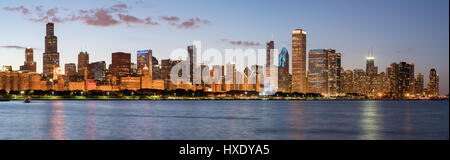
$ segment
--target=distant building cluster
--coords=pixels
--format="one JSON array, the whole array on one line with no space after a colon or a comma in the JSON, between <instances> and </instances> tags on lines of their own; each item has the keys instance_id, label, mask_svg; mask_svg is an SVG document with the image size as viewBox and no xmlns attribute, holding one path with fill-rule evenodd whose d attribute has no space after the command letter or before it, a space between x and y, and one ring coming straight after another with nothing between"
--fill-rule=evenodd
<instances>
[{"instance_id":1,"label":"distant building cluster","mask_svg":"<svg viewBox=\"0 0 450 160\"><path fill-rule=\"evenodd\" d=\"M306 44L306 32L301 29L292 30L292 55L284 46L278 56L278 65L274 67L274 41L266 42L266 67L257 65L246 67L242 73L238 72L234 63L210 66L197 63L197 48L193 44L187 47L188 59L184 61L180 60L162 59L160 64L153 54L151 49L137 51L137 59L136 64L131 62L131 53L117 52L112 53L112 63L107 66L106 61L90 62L88 52L83 51L78 54L78 63L68 63L64 65L64 74L59 61L60 56L57 50L57 38L54 34L54 24L49 22L46 26L45 49L43 56L43 74L36 73L36 63L33 59L33 49L28 47L25 51L25 61L18 71L13 71L11 66L4 66L0 74L0 90L13 91L38 90L71 91L111 91L148 89L161 90L175 90L179 89L208 92L251 91L263 92L272 84L276 84L270 87L279 93L314 93L327 96L362 95L370 97L378 97L398 99L408 98L431 97L439 96L439 77L435 69L430 69L428 86L424 87L424 75L420 73L416 75L414 71L414 64L410 62L393 63L383 72L378 72L373 53L369 52L369 56L366 59L366 69L344 70L341 66L342 54L333 49L310 49L307 55ZM173 66L187 61L189 65L189 79L182 83L173 83L171 77L180 76L184 73L171 73ZM191 72L198 66L202 72L199 76L220 77L207 84L203 80L199 83L194 83L198 77ZM276 77L275 81L269 77Z\"/></svg>"}]
</instances>

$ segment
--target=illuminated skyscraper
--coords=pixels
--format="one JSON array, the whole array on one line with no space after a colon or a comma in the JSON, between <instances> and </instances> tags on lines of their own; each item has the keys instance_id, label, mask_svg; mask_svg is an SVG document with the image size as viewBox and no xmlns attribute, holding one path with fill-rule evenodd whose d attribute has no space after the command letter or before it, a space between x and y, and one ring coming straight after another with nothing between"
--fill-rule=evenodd
<instances>
[{"instance_id":1,"label":"illuminated skyscraper","mask_svg":"<svg viewBox=\"0 0 450 160\"><path fill-rule=\"evenodd\" d=\"M399 63L392 63L390 67L388 69L388 74L390 83L390 93L391 97L396 98L407 98L412 95L413 95L414 81L414 64L409 62L401 62Z\"/></svg>"},{"instance_id":2,"label":"illuminated skyscraper","mask_svg":"<svg viewBox=\"0 0 450 160\"><path fill-rule=\"evenodd\" d=\"M29 47L27 49L26 47L25 54L25 58L24 65L22 66L20 66L20 71L25 72L36 72L36 61L35 63L33 59L34 57L33 49Z\"/></svg>"},{"instance_id":3,"label":"illuminated skyscraper","mask_svg":"<svg viewBox=\"0 0 450 160\"><path fill-rule=\"evenodd\" d=\"M334 95L338 93L340 86L341 59L341 53L336 53L335 49L313 49L315 50L310 50L308 58L309 59L308 84L309 88L309 92L323 94Z\"/></svg>"},{"instance_id":4,"label":"illuminated skyscraper","mask_svg":"<svg viewBox=\"0 0 450 160\"><path fill-rule=\"evenodd\" d=\"M419 96L423 95L424 91L424 75L422 73L418 73L415 80L415 94Z\"/></svg>"},{"instance_id":5,"label":"illuminated skyscraper","mask_svg":"<svg viewBox=\"0 0 450 160\"><path fill-rule=\"evenodd\" d=\"M187 47L189 62L189 67L190 79L190 83L193 84L194 84L194 70L197 66L197 48L193 45L191 45ZM200 73L197 74L200 75Z\"/></svg>"},{"instance_id":6,"label":"illuminated skyscraper","mask_svg":"<svg viewBox=\"0 0 450 160\"><path fill-rule=\"evenodd\" d=\"M84 77L84 69L88 67L89 61L89 54L86 52L80 52L78 55L78 74L82 77Z\"/></svg>"},{"instance_id":7,"label":"illuminated skyscraper","mask_svg":"<svg viewBox=\"0 0 450 160\"><path fill-rule=\"evenodd\" d=\"M43 76L45 79L49 79L53 77L54 68L59 67L59 54L57 51L57 38L54 34L54 24L49 22L46 26L45 46L45 53L43 53Z\"/></svg>"},{"instance_id":8,"label":"illuminated skyscraper","mask_svg":"<svg viewBox=\"0 0 450 160\"><path fill-rule=\"evenodd\" d=\"M430 71L429 76L429 82L427 87L428 93L429 95L434 96L439 96L439 77L435 69L433 67Z\"/></svg>"},{"instance_id":9,"label":"illuminated skyscraper","mask_svg":"<svg viewBox=\"0 0 450 160\"><path fill-rule=\"evenodd\" d=\"M278 91L285 92L289 92L289 90L290 82L288 78L289 76L289 57L288 50L284 47L283 47L279 55L278 60Z\"/></svg>"},{"instance_id":10,"label":"illuminated skyscraper","mask_svg":"<svg viewBox=\"0 0 450 160\"><path fill-rule=\"evenodd\" d=\"M354 87L353 72L350 70L346 70L346 72L345 70L341 80L341 84L342 82L343 84L342 92L345 93L354 93Z\"/></svg>"},{"instance_id":11,"label":"illuminated skyscraper","mask_svg":"<svg viewBox=\"0 0 450 160\"><path fill-rule=\"evenodd\" d=\"M266 77L270 77L271 76L270 74L271 70L270 72L271 67L274 65L274 41L271 41L266 43L266 73L265 75Z\"/></svg>"},{"instance_id":12,"label":"illuminated skyscraper","mask_svg":"<svg viewBox=\"0 0 450 160\"><path fill-rule=\"evenodd\" d=\"M137 73L140 74L144 74L142 73L141 73L143 68L144 68L146 65L148 69L147 71L151 72L152 70L153 65L152 62L153 62L152 55L152 50L148 49L149 50L141 50L137 51ZM150 73L149 73L148 77L152 78L152 74Z\"/></svg>"},{"instance_id":13,"label":"illuminated skyscraper","mask_svg":"<svg viewBox=\"0 0 450 160\"><path fill-rule=\"evenodd\" d=\"M327 94L328 82L327 84L328 70L328 51L324 49L315 49L310 51L308 56L309 64L308 79L309 83L309 87L308 92L323 94Z\"/></svg>"},{"instance_id":14,"label":"illuminated skyscraper","mask_svg":"<svg viewBox=\"0 0 450 160\"><path fill-rule=\"evenodd\" d=\"M306 32L301 29L297 29L292 31L292 92L306 93L307 92L306 71Z\"/></svg>"}]
</instances>

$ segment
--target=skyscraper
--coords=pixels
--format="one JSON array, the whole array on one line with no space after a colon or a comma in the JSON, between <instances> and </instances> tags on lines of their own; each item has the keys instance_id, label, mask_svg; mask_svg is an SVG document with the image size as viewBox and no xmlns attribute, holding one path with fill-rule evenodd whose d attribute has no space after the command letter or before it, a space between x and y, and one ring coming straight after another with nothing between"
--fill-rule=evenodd
<instances>
[{"instance_id":1,"label":"skyscraper","mask_svg":"<svg viewBox=\"0 0 450 160\"><path fill-rule=\"evenodd\" d=\"M274 63L274 41L271 41L266 43L266 75L264 76L268 77L272 76L270 74L271 71L270 70L272 66Z\"/></svg>"},{"instance_id":2,"label":"skyscraper","mask_svg":"<svg viewBox=\"0 0 450 160\"><path fill-rule=\"evenodd\" d=\"M308 57L309 64L308 79L309 92L324 94L333 95L337 94L339 92L340 84L341 60L341 53L336 53L335 49L314 49L310 51Z\"/></svg>"},{"instance_id":3,"label":"skyscraper","mask_svg":"<svg viewBox=\"0 0 450 160\"><path fill-rule=\"evenodd\" d=\"M314 49L310 51L308 56L309 64L308 79L309 83L309 87L308 92L323 94L327 94L328 82L327 84L328 76L328 51L324 49Z\"/></svg>"},{"instance_id":4,"label":"skyscraper","mask_svg":"<svg viewBox=\"0 0 450 160\"><path fill-rule=\"evenodd\" d=\"M24 65L19 67L22 72L36 72L36 61L35 63L33 59L34 57L33 49L29 47L27 49L26 47L25 54L25 58Z\"/></svg>"},{"instance_id":5,"label":"skyscraper","mask_svg":"<svg viewBox=\"0 0 450 160\"><path fill-rule=\"evenodd\" d=\"M146 66L147 66L148 70L146 70L150 72L154 69L152 69L153 66L152 61L153 63L152 54L152 50L148 49L149 50L141 50L137 51L137 73L140 74L144 74L142 73L141 73L143 68ZM149 73L148 77L152 78L152 74L150 73Z\"/></svg>"},{"instance_id":6,"label":"skyscraper","mask_svg":"<svg viewBox=\"0 0 450 160\"><path fill-rule=\"evenodd\" d=\"M413 93L414 83L414 64L409 62L401 62L399 63L392 63L390 67L388 69L388 75L390 83L389 82L390 87L390 91L391 97L396 98L407 98L415 93Z\"/></svg>"},{"instance_id":7,"label":"skyscraper","mask_svg":"<svg viewBox=\"0 0 450 160\"><path fill-rule=\"evenodd\" d=\"M335 95L339 93L340 91L340 87L341 79L340 81L341 75L341 53L335 53L337 52L333 49L328 49L328 57L327 55L328 61L327 63L328 67L327 66L328 74L327 81L328 83L327 94L331 95Z\"/></svg>"},{"instance_id":8,"label":"skyscraper","mask_svg":"<svg viewBox=\"0 0 450 160\"><path fill-rule=\"evenodd\" d=\"M86 52L80 52L78 55L78 74L82 77L84 77L84 69L88 67L89 61L89 54Z\"/></svg>"},{"instance_id":9,"label":"skyscraper","mask_svg":"<svg viewBox=\"0 0 450 160\"><path fill-rule=\"evenodd\" d=\"M424 92L423 87L424 89L424 75L422 73L418 73L415 80L415 94L419 96L422 96Z\"/></svg>"},{"instance_id":10,"label":"skyscraper","mask_svg":"<svg viewBox=\"0 0 450 160\"><path fill-rule=\"evenodd\" d=\"M65 73L65 75L69 77L71 76L75 76L77 73L76 67L75 63L69 63L65 64L65 69L64 67Z\"/></svg>"},{"instance_id":11,"label":"skyscraper","mask_svg":"<svg viewBox=\"0 0 450 160\"><path fill-rule=\"evenodd\" d=\"M54 24L49 22L46 26L45 46L45 53L43 53L43 77L46 79L51 79L53 76L53 74L55 67L59 67L59 54L57 51L57 38L54 34Z\"/></svg>"},{"instance_id":12,"label":"skyscraper","mask_svg":"<svg viewBox=\"0 0 450 160\"><path fill-rule=\"evenodd\" d=\"M341 79L341 83L343 83L343 87L342 92L345 93L354 93L354 89L353 72L351 70L347 70L345 71L344 72L343 79Z\"/></svg>"},{"instance_id":13,"label":"skyscraper","mask_svg":"<svg viewBox=\"0 0 450 160\"><path fill-rule=\"evenodd\" d=\"M194 84L194 70L196 66L197 68L197 48L193 45L191 45L187 47L188 53L189 63L189 67L190 79L189 79L191 84ZM200 74L199 72L198 75Z\"/></svg>"},{"instance_id":14,"label":"skyscraper","mask_svg":"<svg viewBox=\"0 0 450 160\"><path fill-rule=\"evenodd\" d=\"M88 70L88 79L93 79L98 81L102 81L106 79L106 65L105 61L97 61L99 62L94 62L89 64L87 68Z\"/></svg>"},{"instance_id":15,"label":"skyscraper","mask_svg":"<svg viewBox=\"0 0 450 160\"><path fill-rule=\"evenodd\" d=\"M129 75L131 72L131 55L130 53L118 52L114 52L116 53L112 53L112 62L110 70L112 75L120 77Z\"/></svg>"},{"instance_id":16,"label":"skyscraper","mask_svg":"<svg viewBox=\"0 0 450 160\"><path fill-rule=\"evenodd\" d=\"M433 67L430 71L429 76L429 82L427 87L428 93L431 96L439 96L439 77L435 69Z\"/></svg>"},{"instance_id":17,"label":"skyscraper","mask_svg":"<svg viewBox=\"0 0 450 160\"><path fill-rule=\"evenodd\" d=\"M292 31L292 92L296 92L303 93L307 92L306 75L306 32L302 29L297 29Z\"/></svg>"},{"instance_id":18,"label":"skyscraper","mask_svg":"<svg viewBox=\"0 0 450 160\"><path fill-rule=\"evenodd\" d=\"M278 90L282 92L289 92L289 88L290 81L288 80L289 74L289 57L288 50L284 47L283 47L279 55L278 60Z\"/></svg>"}]
</instances>

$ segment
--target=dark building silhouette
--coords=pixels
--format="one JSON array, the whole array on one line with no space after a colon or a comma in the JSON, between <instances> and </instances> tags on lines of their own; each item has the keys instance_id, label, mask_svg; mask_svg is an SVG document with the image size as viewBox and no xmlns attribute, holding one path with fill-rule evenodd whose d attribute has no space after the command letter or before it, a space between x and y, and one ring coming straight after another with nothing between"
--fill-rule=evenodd
<instances>
[{"instance_id":1,"label":"dark building silhouette","mask_svg":"<svg viewBox=\"0 0 450 160\"><path fill-rule=\"evenodd\" d=\"M88 66L89 62L89 54L86 52L80 52L78 55L78 74L80 77L84 77L84 69Z\"/></svg>"},{"instance_id":2,"label":"dark building silhouette","mask_svg":"<svg viewBox=\"0 0 450 160\"><path fill-rule=\"evenodd\" d=\"M130 74L131 72L131 55L130 53L118 52L114 52L116 53L112 53L112 63L110 66L110 70L112 75L117 76L126 76Z\"/></svg>"},{"instance_id":3,"label":"dark building silhouette","mask_svg":"<svg viewBox=\"0 0 450 160\"><path fill-rule=\"evenodd\" d=\"M32 48L26 48L25 53L25 58L24 65L22 66L20 66L20 71L25 72L36 72L36 62L34 62L34 52Z\"/></svg>"},{"instance_id":4,"label":"dark building silhouette","mask_svg":"<svg viewBox=\"0 0 450 160\"><path fill-rule=\"evenodd\" d=\"M54 34L54 23L53 23L48 22L46 26L45 46L45 51L43 54L43 75L44 79L51 79L53 76L54 69L59 66L59 54L57 51L57 38Z\"/></svg>"}]
</instances>

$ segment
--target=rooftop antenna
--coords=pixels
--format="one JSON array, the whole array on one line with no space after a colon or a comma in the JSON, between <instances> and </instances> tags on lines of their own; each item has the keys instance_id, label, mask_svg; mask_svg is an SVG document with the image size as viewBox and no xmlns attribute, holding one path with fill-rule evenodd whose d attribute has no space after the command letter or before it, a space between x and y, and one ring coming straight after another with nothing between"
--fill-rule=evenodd
<instances>
[{"instance_id":1,"label":"rooftop antenna","mask_svg":"<svg viewBox=\"0 0 450 160\"><path fill-rule=\"evenodd\" d=\"M274 41L274 33L272 33L272 41Z\"/></svg>"}]
</instances>

